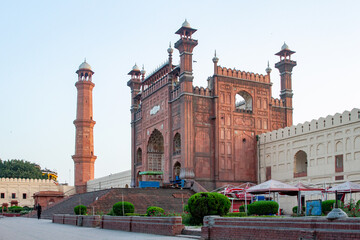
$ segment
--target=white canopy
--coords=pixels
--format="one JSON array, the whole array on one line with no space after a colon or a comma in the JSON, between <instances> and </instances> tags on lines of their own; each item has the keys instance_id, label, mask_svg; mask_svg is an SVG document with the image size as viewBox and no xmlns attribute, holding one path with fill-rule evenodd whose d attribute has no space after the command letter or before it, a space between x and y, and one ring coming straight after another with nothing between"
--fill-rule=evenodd
<instances>
[{"instance_id":1,"label":"white canopy","mask_svg":"<svg viewBox=\"0 0 360 240\"><path fill-rule=\"evenodd\" d=\"M339 193L347 193L356 192L360 192L360 184L355 183L347 181L347 182L344 183L331 188L326 191L329 192L333 192L337 191Z\"/></svg>"},{"instance_id":2,"label":"white canopy","mask_svg":"<svg viewBox=\"0 0 360 240\"><path fill-rule=\"evenodd\" d=\"M265 182L255 186L249 188L245 191L252 193L260 193L279 192L283 193L290 192L298 192L299 190L299 188L293 186L276 180L269 180Z\"/></svg>"}]
</instances>

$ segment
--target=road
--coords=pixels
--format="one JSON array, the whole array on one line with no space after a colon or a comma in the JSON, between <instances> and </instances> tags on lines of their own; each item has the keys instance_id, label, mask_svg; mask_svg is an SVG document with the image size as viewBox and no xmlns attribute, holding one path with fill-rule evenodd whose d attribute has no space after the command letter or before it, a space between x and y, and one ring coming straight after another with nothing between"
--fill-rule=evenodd
<instances>
[{"instance_id":1,"label":"road","mask_svg":"<svg viewBox=\"0 0 360 240\"><path fill-rule=\"evenodd\" d=\"M0 240L74 240L89 240L93 239L100 240L116 240L120 239L143 240L154 240L161 239L159 240L175 239L187 239L189 238L173 237L158 235L138 233L104 229L96 228L88 228L69 225L57 224L53 223L49 220L32 218L14 217L0 217Z\"/></svg>"}]
</instances>

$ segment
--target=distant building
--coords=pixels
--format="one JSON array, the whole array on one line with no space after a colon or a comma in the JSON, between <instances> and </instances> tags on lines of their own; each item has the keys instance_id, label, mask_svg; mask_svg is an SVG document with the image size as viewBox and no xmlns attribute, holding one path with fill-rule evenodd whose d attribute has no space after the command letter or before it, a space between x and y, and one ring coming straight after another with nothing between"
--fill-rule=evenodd
<instances>
[{"instance_id":1,"label":"distant building","mask_svg":"<svg viewBox=\"0 0 360 240\"><path fill-rule=\"evenodd\" d=\"M297 63L290 58L293 52L285 43L277 54L281 60L274 66L280 70L281 82L281 90L279 99L272 98L272 84L270 78L271 67L267 66L265 75L218 66L219 58L215 55L213 59L214 72L208 80L207 88L193 86L192 60L193 50L199 42L191 37L197 30L192 28L186 20L176 33L181 37L175 44L175 48L179 50L180 58L180 65L174 65L172 59L173 50L170 45L168 51L168 60L152 73L145 76L145 70L140 70L136 64L129 73L131 77L127 84L131 90L131 125L132 161L131 166L132 186L139 186L139 181L144 180L160 181L164 185L178 176L189 184L199 184L209 190L229 184L237 185L243 182L257 182L256 135L277 129L292 125L293 118L292 97L292 69ZM158 176L144 176L139 173L144 172L164 172Z\"/></svg>"},{"instance_id":2,"label":"distant building","mask_svg":"<svg viewBox=\"0 0 360 240\"><path fill-rule=\"evenodd\" d=\"M7 178L0 178L0 205L4 203L8 203L9 204L16 201L18 206L24 206L33 207L35 203L34 199L34 195L39 192L48 191L57 192L61 192L65 196L71 195L75 193L73 186L63 185L56 182L52 180L44 179L29 179ZM56 202L56 198L48 198L47 201L43 201L43 208Z\"/></svg>"},{"instance_id":3,"label":"distant building","mask_svg":"<svg viewBox=\"0 0 360 240\"><path fill-rule=\"evenodd\" d=\"M103 177L94 179L87 182L87 192L97 191L100 190L114 188L126 188L130 187L131 179L131 172L132 171L129 170L125 171L113 174Z\"/></svg>"}]
</instances>

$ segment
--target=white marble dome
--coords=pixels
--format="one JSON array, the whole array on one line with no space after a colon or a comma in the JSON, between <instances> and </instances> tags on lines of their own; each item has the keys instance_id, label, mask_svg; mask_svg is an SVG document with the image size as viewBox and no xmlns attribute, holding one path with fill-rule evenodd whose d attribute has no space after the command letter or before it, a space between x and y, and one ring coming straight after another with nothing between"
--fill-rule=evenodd
<instances>
[{"instance_id":1,"label":"white marble dome","mask_svg":"<svg viewBox=\"0 0 360 240\"><path fill-rule=\"evenodd\" d=\"M90 65L85 61L79 66L79 71L81 69L92 70Z\"/></svg>"}]
</instances>

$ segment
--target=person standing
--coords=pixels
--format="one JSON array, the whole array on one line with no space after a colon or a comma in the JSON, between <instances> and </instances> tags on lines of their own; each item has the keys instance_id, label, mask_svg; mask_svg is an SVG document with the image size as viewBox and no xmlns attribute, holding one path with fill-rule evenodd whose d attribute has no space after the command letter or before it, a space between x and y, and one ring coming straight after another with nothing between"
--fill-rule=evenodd
<instances>
[{"instance_id":1,"label":"person standing","mask_svg":"<svg viewBox=\"0 0 360 240\"><path fill-rule=\"evenodd\" d=\"M38 202L37 207L36 205L38 219L42 218L41 217L41 214L42 210L41 206Z\"/></svg>"}]
</instances>

